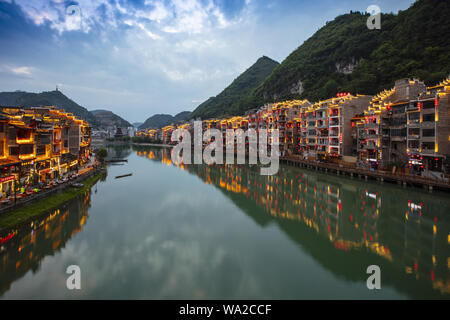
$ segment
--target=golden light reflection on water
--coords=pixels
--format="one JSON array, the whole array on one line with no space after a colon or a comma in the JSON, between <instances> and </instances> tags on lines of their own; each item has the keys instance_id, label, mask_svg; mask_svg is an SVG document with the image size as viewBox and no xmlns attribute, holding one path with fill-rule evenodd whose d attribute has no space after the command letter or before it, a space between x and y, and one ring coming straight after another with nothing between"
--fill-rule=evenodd
<instances>
[{"instance_id":1,"label":"golden light reflection on water","mask_svg":"<svg viewBox=\"0 0 450 320\"><path fill-rule=\"evenodd\" d=\"M63 248L67 242L78 233L82 231L87 221L89 215L88 210L90 206L90 199L91 193L89 189L79 200L71 202L75 207L68 207L64 209L56 209L33 221L16 229L9 230L0 235L0 275L0 295L9 290L11 283L25 275L31 269L35 269L43 258L48 255L52 255Z\"/></svg>"},{"instance_id":2,"label":"golden light reflection on water","mask_svg":"<svg viewBox=\"0 0 450 320\"><path fill-rule=\"evenodd\" d=\"M336 250L347 252L356 251L368 251L397 266L402 265L405 274L417 280L422 278L432 283L432 287L444 294L450 294L450 263L447 246L450 241L450 235L441 233L433 208L408 197L408 192L401 192L401 196L379 191L377 185L366 186L361 183L346 184L337 179L310 174L306 171L295 170L283 167L277 175L264 177L260 176L257 170L248 166L232 165L182 165L183 169L195 174L207 184L213 185L227 193L241 195L275 220L287 220L300 223L329 241ZM172 164L169 150L159 149L151 151L136 151L136 154L167 165ZM410 193L412 198L416 193Z\"/></svg>"}]
</instances>

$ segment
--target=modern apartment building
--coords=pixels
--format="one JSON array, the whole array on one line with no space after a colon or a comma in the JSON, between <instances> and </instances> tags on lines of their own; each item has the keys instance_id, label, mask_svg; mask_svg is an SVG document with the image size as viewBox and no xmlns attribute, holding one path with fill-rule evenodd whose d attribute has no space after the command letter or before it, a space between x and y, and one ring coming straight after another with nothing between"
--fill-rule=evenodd
<instances>
[{"instance_id":1,"label":"modern apartment building","mask_svg":"<svg viewBox=\"0 0 450 320\"><path fill-rule=\"evenodd\" d=\"M352 118L366 109L372 97L363 95L354 96L350 94L336 96L337 97L318 102L308 107L306 106L301 107L300 118L297 122L297 128L298 144L297 153L303 154L304 156L320 158L330 157L349 156L353 155L353 146L351 124Z\"/></svg>"},{"instance_id":2,"label":"modern apartment building","mask_svg":"<svg viewBox=\"0 0 450 320\"><path fill-rule=\"evenodd\" d=\"M407 111L407 137L406 135L408 163L409 167L417 171L449 172L450 148L450 78L445 80L436 86L427 88L427 91L420 94L417 100L410 101Z\"/></svg>"},{"instance_id":3,"label":"modern apartment building","mask_svg":"<svg viewBox=\"0 0 450 320\"><path fill-rule=\"evenodd\" d=\"M424 83L416 79L403 79L395 82L395 86L390 90L385 90L374 97L364 112L352 119L353 135L356 141L356 149L360 163L370 167L377 168L381 166L385 166L391 163L406 163L407 159L407 112L413 108L414 101L418 99L419 95L427 91Z\"/></svg>"},{"instance_id":4,"label":"modern apartment building","mask_svg":"<svg viewBox=\"0 0 450 320\"><path fill-rule=\"evenodd\" d=\"M384 167L394 164L399 167L408 164L411 169L422 171L449 171L450 147L449 116L450 78L436 86L427 88L425 84L417 79L403 79L396 81L392 90L385 90L373 97L365 95L353 95L349 93L340 93L335 97L314 103L304 100L293 100L267 104L258 109L249 110L244 116L205 120L202 124L203 131L214 128L222 132L224 148L231 131L252 129L259 133L266 130L268 137L268 153L272 142L274 129L279 131L279 156L301 155L305 158L323 160L332 158L339 159L344 157L351 162L357 160L359 165L375 168ZM161 130L138 134L147 135L161 134L165 142L176 127L183 127L186 123L166 127ZM246 140L246 152L250 141ZM234 145L236 151L236 140Z\"/></svg>"}]
</instances>

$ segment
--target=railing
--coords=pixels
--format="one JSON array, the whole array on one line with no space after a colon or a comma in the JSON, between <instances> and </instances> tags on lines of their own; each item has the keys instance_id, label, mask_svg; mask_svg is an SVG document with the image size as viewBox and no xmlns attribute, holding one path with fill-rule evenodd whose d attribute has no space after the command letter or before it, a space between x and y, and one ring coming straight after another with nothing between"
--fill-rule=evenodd
<instances>
[{"instance_id":1,"label":"railing","mask_svg":"<svg viewBox=\"0 0 450 320\"><path fill-rule=\"evenodd\" d=\"M370 177L378 179L382 177L385 181L389 181L402 182L412 184L421 184L425 186L430 186L437 187L446 191L450 191L450 186L449 182L445 182L443 181L426 178L419 176L400 172L394 173L387 171L378 170L374 171L370 170L360 167L355 167L345 166L341 164L327 163L315 161L310 161L301 159L297 157L281 157L280 160L289 162L294 163L299 163L310 166L315 166L330 170L345 172L350 174Z\"/></svg>"}]
</instances>

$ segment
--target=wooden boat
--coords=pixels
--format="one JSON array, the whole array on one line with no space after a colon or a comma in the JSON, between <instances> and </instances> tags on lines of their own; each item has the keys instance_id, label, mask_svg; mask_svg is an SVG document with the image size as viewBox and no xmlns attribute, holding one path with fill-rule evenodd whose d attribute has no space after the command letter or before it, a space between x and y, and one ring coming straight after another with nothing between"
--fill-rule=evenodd
<instances>
[{"instance_id":1,"label":"wooden boat","mask_svg":"<svg viewBox=\"0 0 450 320\"><path fill-rule=\"evenodd\" d=\"M126 177L131 176L132 176L132 173L127 174L118 176L115 177L115 179Z\"/></svg>"}]
</instances>

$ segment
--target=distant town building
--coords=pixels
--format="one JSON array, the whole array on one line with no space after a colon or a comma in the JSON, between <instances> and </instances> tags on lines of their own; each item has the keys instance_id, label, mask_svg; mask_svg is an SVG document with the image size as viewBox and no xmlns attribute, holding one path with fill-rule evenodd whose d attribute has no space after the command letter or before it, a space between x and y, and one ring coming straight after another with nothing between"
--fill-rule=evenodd
<instances>
[{"instance_id":1,"label":"distant town building","mask_svg":"<svg viewBox=\"0 0 450 320\"><path fill-rule=\"evenodd\" d=\"M134 127L128 127L127 130L127 135L130 137L134 137L136 133L136 128Z\"/></svg>"},{"instance_id":2,"label":"distant town building","mask_svg":"<svg viewBox=\"0 0 450 320\"><path fill-rule=\"evenodd\" d=\"M124 135L121 128L119 126L116 130L115 135L114 133L114 138L122 138Z\"/></svg>"},{"instance_id":3,"label":"distant town building","mask_svg":"<svg viewBox=\"0 0 450 320\"><path fill-rule=\"evenodd\" d=\"M424 175L428 172L449 172L450 146L450 108L450 78L433 87L428 87L419 79L402 79L395 82L394 88L382 92L373 97L360 94L340 93L335 97L314 103L304 100L292 100L269 104L248 111L245 115L219 119L207 119L202 122L203 131L214 128L222 132L224 149L226 146L228 130L251 129L257 131L266 130L268 134L268 142L272 142L272 130L279 130L279 150L281 156L299 156L303 158L325 161L349 161L353 164L373 168L386 168L390 166L408 167L414 172L419 172ZM161 129L147 129L136 132L136 136L145 137L167 144L172 144L171 133L178 128L193 130L193 120L169 125ZM246 150L248 153L248 140L246 140Z\"/></svg>"}]
</instances>

